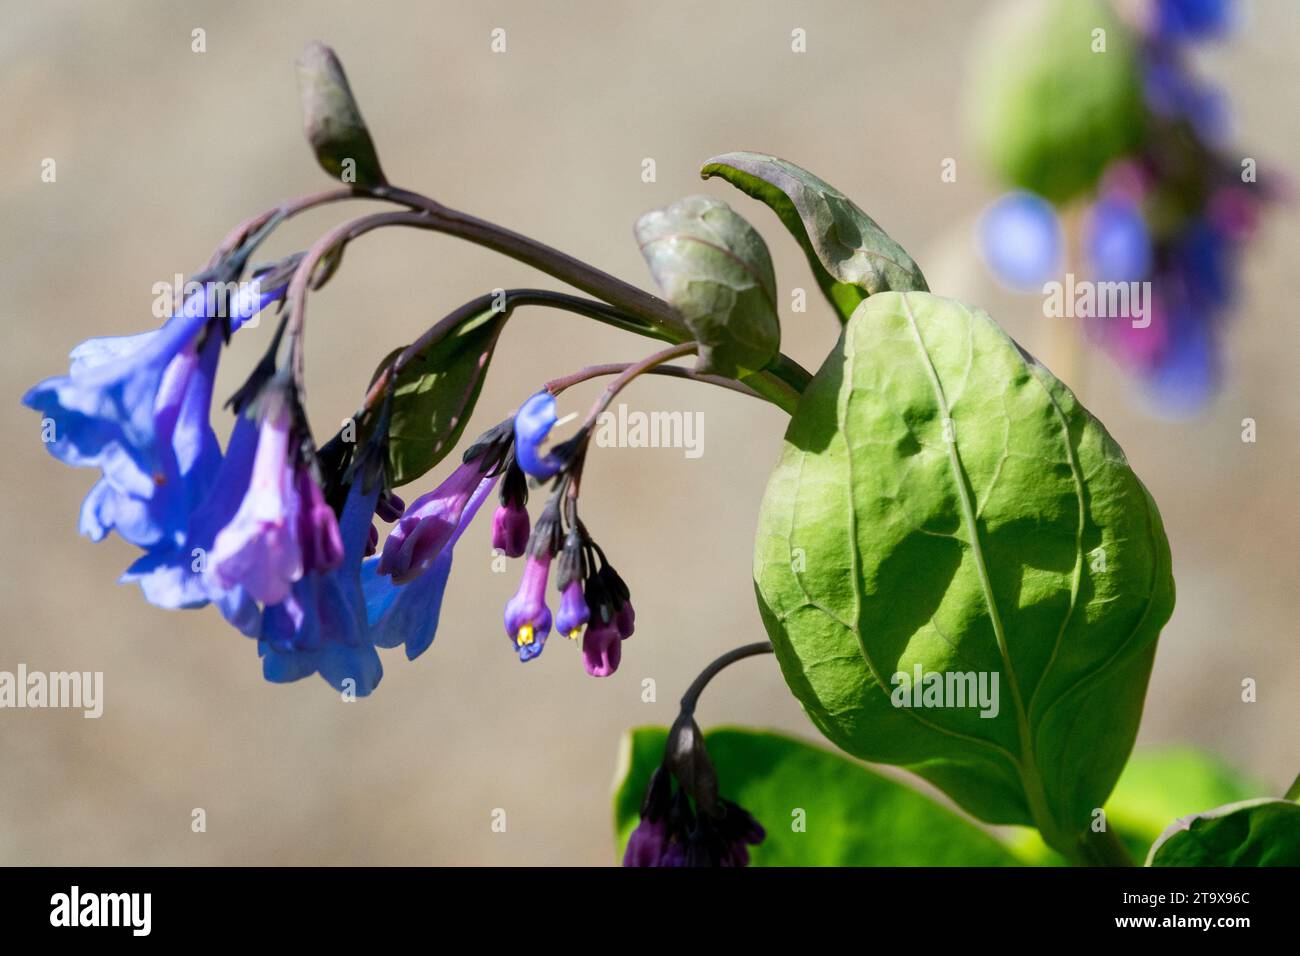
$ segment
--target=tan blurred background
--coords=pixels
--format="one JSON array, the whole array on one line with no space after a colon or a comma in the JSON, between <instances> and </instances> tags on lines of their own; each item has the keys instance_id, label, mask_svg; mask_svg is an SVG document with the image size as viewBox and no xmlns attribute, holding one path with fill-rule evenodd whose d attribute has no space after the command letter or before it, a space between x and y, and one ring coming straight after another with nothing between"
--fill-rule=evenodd
<instances>
[{"instance_id":1,"label":"tan blurred background","mask_svg":"<svg viewBox=\"0 0 1300 956\"><path fill-rule=\"evenodd\" d=\"M704 412L704 456L688 461L680 450L596 450L583 488L586 520L634 588L639 626L613 679L588 679L575 649L560 640L527 668L510 655L499 613L517 578L491 572L485 520L462 541L438 639L417 663L387 652L385 679L373 698L346 706L318 678L283 687L263 682L254 644L226 627L215 611L165 613L113 581L134 551L116 539L96 546L76 535L76 510L94 475L58 465L40 447L38 418L17 403L28 384L66 369L65 353L82 338L149 329L152 284L199 268L231 224L284 198L327 186L300 137L293 61L303 42L318 37L338 48L392 179L549 242L641 285L650 281L629 230L639 213L701 190L731 202L768 236L783 289L808 288L810 313L784 316L785 351L815 369L837 334L796 247L767 209L695 173L703 158L732 148L774 152L807 166L851 195L919 259L934 289L984 304L1028 347L1052 360L1037 300L1003 296L980 275L967 223L995 192L966 150L958 114L967 49L981 5L941 0L837 3L213 2L0 3L0 257L4 444L0 670L103 670L107 689L102 720L67 711L0 710L0 864L607 864L613 857L608 794L620 733L631 725L668 722L684 685L714 654L762 635L749 578L754 517L784 424L777 409L719 390L651 378L625 394L633 407ZM1109 360L1095 353L1071 384L1117 438L1160 504L1174 549L1179 605L1163 636L1140 738L1145 745L1186 740L1215 749L1280 793L1300 767L1297 567L1300 344L1293 291L1300 226L1288 208L1272 215L1245 268L1246 299L1227 343L1229 382L1198 420L1173 425L1147 416ZM312 414L321 435L352 410L375 362L451 308L495 286L556 284L508 260L429 234L391 231L362 239L312 307L308 366ZM1294 103L1300 8L1289 0L1260 0L1236 40L1205 58L1204 69L1232 92L1242 140L1265 176L1300 175L1300 118ZM490 423L545 380L588 363L637 358L649 344L567 315L519 312L490 373L474 425ZM701 722L748 722L814 735L769 658L729 670L703 699ZM238 336L218 389L223 398L266 344L267 328ZM297 220L274 241L273 252L302 248L345 212L337 208ZM1258 444L1241 443L1240 421L1258 420ZM507 30L507 53L489 52L491 28ZM1242 678L1258 680L1258 703L1240 702ZM807 30L808 53L791 54L790 31ZM957 158L958 182L940 183L940 163ZM57 183L39 181L43 158L57 159ZM641 702L641 680L657 681L658 703ZM640 181L644 157L657 160L658 182ZM507 833L491 832L493 808L507 810ZM193 29L206 30L207 53L190 52ZM206 810L207 832L191 833L192 809Z\"/></svg>"}]
</instances>

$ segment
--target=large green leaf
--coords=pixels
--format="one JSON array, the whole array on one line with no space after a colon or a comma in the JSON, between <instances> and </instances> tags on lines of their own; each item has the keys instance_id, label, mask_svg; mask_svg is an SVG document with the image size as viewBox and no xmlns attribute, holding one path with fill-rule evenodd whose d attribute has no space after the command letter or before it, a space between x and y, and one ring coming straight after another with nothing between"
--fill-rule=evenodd
<instances>
[{"instance_id":1,"label":"large green leaf","mask_svg":"<svg viewBox=\"0 0 1300 956\"><path fill-rule=\"evenodd\" d=\"M422 352L407 364L398 375L392 403L389 436L389 479L395 487L415 480L437 465L457 443L476 404L499 333L509 313L487 309L458 326L453 332ZM381 369L395 357L395 353L381 363Z\"/></svg>"},{"instance_id":2,"label":"large green leaf","mask_svg":"<svg viewBox=\"0 0 1300 956\"><path fill-rule=\"evenodd\" d=\"M1132 748L1159 631L1171 613L1174 597L1168 545L1156 506L1109 434L1058 380L1014 343L987 314L927 293L882 293L862 302L799 403L763 502L756 543L755 578L761 612L787 681L819 729L846 751L865 759L911 767L986 822L1036 825L1052 845L1073 857L1088 857L1087 826L1110 792ZM997 679L997 714L986 717L953 694L936 707L903 707L897 672L911 675L918 666L927 674L971 674L990 691Z\"/></svg>"},{"instance_id":3,"label":"large green leaf","mask_svg":"<svg viewBox=\"0 0 1300 956\"><path fill-rule=\"evenodd\" d=\"M1109 161L1132 150L1141 139L1144 120L1139 76L1132 39L1103 0L1015 0L987 22L983 41L977 48L968 95L968 121L976 148L993 171L1008 184L1030 189L1059 204L1091 188Z\"/></svg>"},{"instance_id":4,"label":"large green leaf","mask_svg":"<svg viewBox=\"0 0 1300 956\"><path fill-rule=\"evenodd\" d=\"M1172 824L1152 847L1146 865L1164 867L1193 866L1300 866L1300 804L1284 799L1266 798L1235 803L1179 820Z\"/></svg>"},{"instance_id":5,"label":"large green leaf","mask_svg":"<svg viewBox=\"0 0 1300 956\"><path fill-rule=\"evenodd\" d=\"M1145 860L1153 842L1160 836L1170 821L1212 807L1260 796L1267 792L1262 784L1247 778L1212 755L1190 747L1176 747L1156 750L1137 750L1128 762L1105 806L1107 826L1113 829L1135 861ZM1013 842L1014 849L1027 863L1059 865L1066 861L1043 844L1036 831L1027 830Z\"/></svg>"},{"instance_id":6,"label":"large green leaf","mask_svg":"<svg viewBox=\"0 0 1300 956\"><path fill-rule=\"evenodd\" d=\"M891 866L908 865L990 866L1015 865L1016 859L990 834L920 793L831 752L777 733L722 727L705 733L706 746L718 772L722 795L750 811L768 832L765 841L751 851L752 864L759 866ZM639 818L639 809L651 772L661 762L668 729L647 727L630 731L622 742L614 801L619 858Z\"/></svg>"},{"instance_id":7,"label":"large green leaf","mask_svg":"<svg viewBox=\"0 0 1300 956\"><path fill-rule=\"evenodd\" d=\"M702 178L718 176L772 208L803 249L822 290L845 321L865 297L883 291L925 291L928 287L920 270L905 250L845 195L811 173L787 161L768 155L741 151L710 158L701 169Z\"/></svg>"},{"instance_id":8,"label":"large green leaf","mask_svg":"<svg viewBox=\"0 0 1300 956\"><path fill-rule=\"evenodd\" d=\"M762 369L779 349L780 331L775 302L776 288L773 266L764 240L744 219L720 201L704 196L692 196L659 210L648 212L637 221L634 232L653 276L667 299L681 314L699 345L697 370L736 378Z\"/></svg>"}]
</instances>

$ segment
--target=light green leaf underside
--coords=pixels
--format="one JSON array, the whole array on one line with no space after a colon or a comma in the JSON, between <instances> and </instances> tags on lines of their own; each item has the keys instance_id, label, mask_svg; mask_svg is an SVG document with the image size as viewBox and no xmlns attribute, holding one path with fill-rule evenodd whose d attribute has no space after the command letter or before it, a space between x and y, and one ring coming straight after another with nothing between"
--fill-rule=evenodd
<instances>
[{"instance_id":1,"label":"light green leaf underside","mask_svg":"<svg viewBox=\"0 0 1300 956\"><path fill-rule=\"evenodd\" d=\"M736 378L763 368L779 349L780 329L776 309L776 281L769 253L761 236L740 216L721 201L704 196L691 196L660 210L651 211L639 219L634 230L642 253L666 299L681 313L699 346L697 370Z\"/></svg>"},{"instance_id":2,"label":"light green leaf underside","mask_svg":"<svg viewBox=\"0 0 1300 956\"><path fill-rule=\"evenodd\" d=\"M802 247L821 289L845 321L865 297L883 291L923 291L928 288L919 268L905 250L844 194L813 174L789 162L770 155L740 151L714 157L703 164L702 178L718 176L771 207Z\"/></svg>"},{"instance_id":3,"label":"light green leaf underside","mask_svg":"<svg viewBox=\"0 0 1300 956\"><path fill-rule=\"evenodd\" d=\"M704 735L719 776L722 794L750 811L768 832L764 843L751 850L752 864L759 866L903 866L912 865L991 866L1014 865L1016 860L993 836L924 795L827 750L776 733L735 728L717 728ZM667 729L644 726L624 736L614 797L615 825L619 858L639 818L639 808L650 774L662 758Z\"/></svg>"},{"instance_id":4,"label":"light green leaf underside","mask_svg":"<svg viewBox=\"0 0 1300 956\"><path fill-rule=\"evenodd\" d=\"M836 744L861 758L911 767L986 822L1040 825L1059 841L1083 829L1110 792L1132 746L1158 633L1171 611L1174 596L1168 547L1156 507L1107 432L1048 371L1021 351L986 314L928 293L880 293L861 303L801 401L764 499L756 545L755 580L762 614L788 682L817 726ZM890 702L891 676L920 664L924 671L997 674L1001 694L998 716L981 719L978 708L897 708ZM1104 551L1105 571L1093 570Z\"/></svg>"}]
</instances>

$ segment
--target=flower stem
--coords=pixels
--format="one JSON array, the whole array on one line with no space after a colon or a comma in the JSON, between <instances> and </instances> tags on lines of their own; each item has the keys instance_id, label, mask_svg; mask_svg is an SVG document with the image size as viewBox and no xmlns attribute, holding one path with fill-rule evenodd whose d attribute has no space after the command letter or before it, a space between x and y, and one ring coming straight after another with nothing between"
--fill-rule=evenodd
<instances>
[{"instance_id":1,"label":"flower stem","mask_svg":"<svg viewBox=\"0 0 1300 956\"><path fill-rule=\"evenodd\" d=\"M582 428L588 430L613 399L625 386L642 373L671 360L695 353L699 347L694 341L676 345L652 354L638 362L631 364L613 379L597 399L590 410Z\"/></svg>"},{"instance_id":2,"label":"flower stem","mask_svg":"<svg viewBox=\"0 0 1300 956\"><path fill-rule=\"evenodd\" d=\"M707 684L721 671L737 661L760 654L773 653L774 649L770 641L763 641L742 646L726 653L714 660L699 674L682 697L680 705L680 714L693 715L700 696Z\"/></svg>"}]
</instances>

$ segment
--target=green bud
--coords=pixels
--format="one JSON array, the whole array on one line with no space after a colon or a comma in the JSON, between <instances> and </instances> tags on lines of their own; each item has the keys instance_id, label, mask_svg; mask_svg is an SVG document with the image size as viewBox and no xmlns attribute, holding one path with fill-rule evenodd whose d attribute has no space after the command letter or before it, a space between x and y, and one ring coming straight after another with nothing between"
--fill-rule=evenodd
<instances>
[{"instance_id":1,"label":"green bud","mask_svg":"<svg viewBox=\"0 0 1300 956\"><path fill-rule=\"evenodd\" d=\"M386 183L373 142L351 91L341 63L330 48L319 42L312 42L305 47L297 62L297 67L305 133L323 170L347 184L379 186Z\"/></svg>"}]
</instances>

